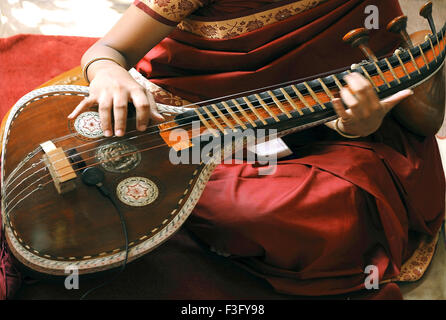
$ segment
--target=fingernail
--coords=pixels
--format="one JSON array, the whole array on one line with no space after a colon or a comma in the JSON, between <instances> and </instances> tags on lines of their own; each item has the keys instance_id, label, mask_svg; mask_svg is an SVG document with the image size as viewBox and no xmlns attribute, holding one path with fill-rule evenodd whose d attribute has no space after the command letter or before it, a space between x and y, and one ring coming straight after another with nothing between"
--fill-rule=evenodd
<instances>
[{"instance_id":1,"label":"fingernail","mask_svg":"<svg viewBox=\"0 0 446 320\"><path fill-rule=\"evenodd\" d=\"M112 136L112 132L109 130L105 130L104 134L107 138L108 137Z\"/></svg>"},{"instance_id":2,"label":"fingernail","mask_svg":"<svg viewBox=\"0 0 446 320\"><path fill-rule=\"evenodd\" d=\"M116 131L116 135L118 136L122 136L124 134L123 130L119 129Z\"/></svg>"},{"instance_id":3,"label":"fingernail","mask_svg":"<svg viewBox=\"0 0 446 320\"><path fill-rule=\"evenodd\" d=\"M139 131L145 131L147 127L146 125L139 125L138 128Z\"/></svg>"}]
</instances>

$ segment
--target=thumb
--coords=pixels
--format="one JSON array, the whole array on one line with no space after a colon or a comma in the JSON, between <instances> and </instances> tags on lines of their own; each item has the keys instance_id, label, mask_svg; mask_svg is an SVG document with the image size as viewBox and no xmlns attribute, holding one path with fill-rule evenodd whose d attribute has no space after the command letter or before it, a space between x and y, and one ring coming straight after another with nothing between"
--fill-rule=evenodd
<instances>
[{"instance_id":1,"label":"thumb","mask_svg":"<svg viewBox=\"0 0 446 320\"><path fill-rule=\"evenodd\" d=\"M411 89L405 89L393 95L382 100L381 99L381 104L387 113L388 112L396 105L403 100L410 96L414 93Z\"/></svg>"}]
</instances>

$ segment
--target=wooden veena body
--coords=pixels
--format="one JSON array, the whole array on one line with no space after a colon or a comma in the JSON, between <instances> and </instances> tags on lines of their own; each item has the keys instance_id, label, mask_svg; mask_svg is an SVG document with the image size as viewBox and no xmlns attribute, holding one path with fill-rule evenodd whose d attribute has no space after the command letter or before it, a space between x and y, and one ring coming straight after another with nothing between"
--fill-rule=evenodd
<instances>
[{"instance_id":1,"label":"wooden veena body","mask_svg":"<svg viewBox=\"0 0 446 320\"><path fill-rule=\"evenodd\" d=\"M26 266L38 272L53 275L65 275L65 268L76 265L82 275L118 267L126 256L122 227L116 210L110 201L101 195L96 186L89 186L82 182L82 173L86 168L97 167L105 174L104 183L116 199L126 219L129 244L129 262L151 251L177 231L190 214L198 200L221 154L216 151L211 161L177 165L169 161L172 150L183 153L193 145L201 144L199 139L205 136L220 137L235 132L235 146L240 149L245 141L236 134L246 129L274 128L281 134L318 125L336 118L330 102L346 84L342 79L349 72L359 72L371 81L380 99L406 88L435 91L437 100L444 102L445 25L437 34L428 36L423 43L397 52L390 57L362 62L342 72L299 83L291 83L255 94L202 105L196 108L188 109L160 105L159 109L167 118L166 122L141 133L135 130L133 118L129 115L126 137L104 138L99 126L97 109L92 108L71 122L66 117L80 101L88 95L88 86L51 86L35 90L24 96L15 104L8 117L3 137L1 182L3 226L9 246L15 257ZM186 141L170 140L170 133L179 128L185 129L191 138ZM200 123L200 131L193 133L191 122ZM235 147L232 141L226 148Z\"/></svg>"}]
</instances>

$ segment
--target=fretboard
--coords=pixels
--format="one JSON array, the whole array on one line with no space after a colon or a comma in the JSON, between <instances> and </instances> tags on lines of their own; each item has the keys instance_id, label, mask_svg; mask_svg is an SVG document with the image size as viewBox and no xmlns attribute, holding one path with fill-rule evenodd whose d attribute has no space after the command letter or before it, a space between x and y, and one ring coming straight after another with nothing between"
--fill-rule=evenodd
<instances>
[{"instance_id":1,"label":"fretboard","mask_svg":"<svg viewBox=\"0 0 446 320\"><path fill-rule=\"evenodd\" d=\"M398 48L393 55L374 61L365 61L354 65L342 72L328 75L308 81L286 85L243 96L238 96L192 109L176 116L175 120L180 126L197 120L205 128L212 131L214 135L223 135L236 130L244 130L248 128L274 128L281 132L293 128L298 131L329 121L337 117L332 107L332 101L335 97L339 97L339 91L348 84L342 79L349 73L358 72L369 80L380 99L385 98L399 91L419 85L437 72L444 63L446 43L445 37L446 25L435 35L428 35L424 43L407 49Z\"/></svg>"}]
</instances>

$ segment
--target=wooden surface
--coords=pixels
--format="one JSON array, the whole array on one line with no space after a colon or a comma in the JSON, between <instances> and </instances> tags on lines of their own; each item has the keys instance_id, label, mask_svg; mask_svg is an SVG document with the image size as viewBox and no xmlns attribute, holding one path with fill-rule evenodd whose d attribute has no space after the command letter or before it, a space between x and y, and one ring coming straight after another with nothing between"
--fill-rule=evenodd
<instances>
[{"instance_id":1,"label":"wooden surface","mask_svg":"<svg viewBox=\"0 0 446 320\"><path fill-rule=\"evenodd\" d=\"M84 261L89 259L107 257L118 253L124 249L124 242L120 220L114 206L93 187L85 185L82 181L80 171L86 166L98 166L105 174L104 183L112 194L118 194L118 185L126 179L133 177L146 177L156 184L158 194L153 202L140 206L128 205L119 201L120 210L125 217L131 248L138 245L160 233L181 211L193 189L201 171L196 169L203 166L196 164L186 164L178 166L171 162L169 156L170 149L157 134L138 133L130 110L127 127L129 132L124 138L86 138L76 134L74 121L67 121L67 116L83 98L83 94L66 95L67 91L54 94L45 94L32 100L21 110L8 127L8 144L3 148L7 158L3 165L5 183L2 187L4 191L5 214L10 218L6 222L19 240L21 248L26 247L27 251L44 258L59 261ZM80 154L85 165L79 168L73 167L77 173L76 189L62 195L57 192L50 174L45 169L45 165L40 162L43 152L39 152L24 162L20 170L14 173L13 171L25 158L44 141L52 141L64 150L74 150ZM141 159L137 166L117 172L108 170L99 164L98 147L115 142L130 144L137 149ZM14 246L7 236L10 247L19 260L18 246ZM98 266L87 266L84 272L92 272ZM27 261L22 257L21 262L31 267L38 268ZM116 266L121 260L110 259L111 265ZM43 266L40 271L65 273L64 271L46 270ZM41 130L43 122L46 130Z\"/></svg>"}]
</instances>

